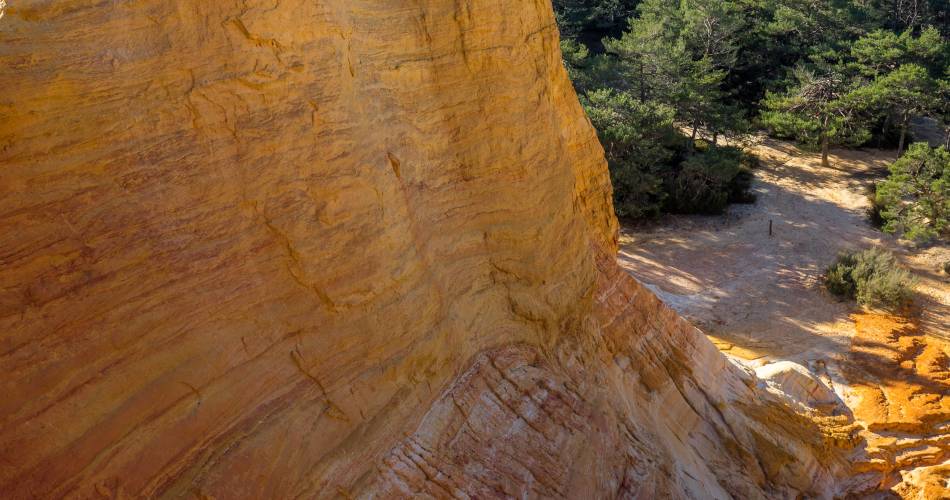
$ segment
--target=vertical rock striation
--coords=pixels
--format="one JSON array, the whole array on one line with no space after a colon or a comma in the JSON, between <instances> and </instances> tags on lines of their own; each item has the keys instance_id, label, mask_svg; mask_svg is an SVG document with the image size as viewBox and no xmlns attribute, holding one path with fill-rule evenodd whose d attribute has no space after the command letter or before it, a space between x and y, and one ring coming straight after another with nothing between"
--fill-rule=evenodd
<instances>
[{"instance_id":1,"label":"vertical rock striation","mask_svg":"<svg viewBox=\"0 0 950 500\"><path fill-rule=\"evenodd\" d=\"M762 497L830 494L851 436L844 422L812 418L783 403L751 375L731 364L701 335L615 266L616 229L603 153L562 68L553 13L547 0L286 0L109 2L22 0L8 5L0 24L0 398L0 498L131 496L250 498L359 496Z\"/></svg>"}]
</instances>

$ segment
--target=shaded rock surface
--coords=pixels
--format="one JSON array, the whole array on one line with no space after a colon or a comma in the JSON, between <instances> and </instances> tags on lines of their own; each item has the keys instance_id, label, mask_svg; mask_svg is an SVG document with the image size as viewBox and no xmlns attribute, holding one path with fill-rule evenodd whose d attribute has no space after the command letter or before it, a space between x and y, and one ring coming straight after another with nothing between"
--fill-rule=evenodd
<instances>
[{"instance_id":1,"label":"shaded rock surface","mask_svg":"<svg viewBox=\"0 0 950 500\"><path fill-rule=\"evenodd\" d=\"M707 339L616 266L616 227L603 153L562 68L553 13L548 1L474 0L183 1L99 2L34 0L7 5L0 28L0 395L0 497L169 497L270 498L354 496L771 498L832 495L853 441L847 419L803 413L770 392L750 373L727 361Z\"/></svg>"}]
</instances>

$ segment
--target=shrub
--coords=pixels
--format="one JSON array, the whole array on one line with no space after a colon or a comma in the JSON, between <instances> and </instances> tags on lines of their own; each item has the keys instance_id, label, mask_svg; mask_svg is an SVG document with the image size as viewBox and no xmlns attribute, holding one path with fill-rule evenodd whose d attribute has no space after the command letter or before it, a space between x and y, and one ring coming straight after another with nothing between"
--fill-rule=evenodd
<instances>
[{"instance_id":1,"label":"shrub","mask_svg":"<svg viewBox=\"0 0 950 500\"><path fill-rule=\"evenodd\" d=\"M848 253L844 253L839 255L834 264L828 267L825 274L825 284L829 291L833 294L840 297L854 299L856 294L856 288L852 273L857 261L854 254Z\"/></svg>"},{"instance_id":2,"label":"shrub","mask_svg":"<svg viewBox=\"0 0 950 500\"><path fill-rule=\"evenodd\" d=\"M761 160L755 154L748 152L743 151L741 156L740 161L741 166L749 170L750 172L760 167L761 165Z\"/></svg>"},{"instance_id":3,"label":"shrub","mask_svg":"<svg viewBox=\"0 0 950 500\"><path fill-rule=\"evenodd\" d=\"M943 270L945 274L950 275L950 261L948 261L943 264Z\"/></svg>"},{"instance_id":4,"label":"shrub","mask_svg":"<svg viewBox=\"0 0 950 500\"><path fill-rule=\"evenodd\" d=\"M887 308L897 308L907 304L911 301L916 281L910 273L899 266L893 254L876 248L872 248L865 251L841 254L825 272L825 285L832 294L842 297L856 300L859 304Z\"/></svg>"},{"instance_id":5,"label":"shrub","mask_svg":"<svg viewBox=\"0 0 950 500\"><path fill-rule=\"evenodd\" d=\"M673 153L666 145L673 130L673 113L671 109L660 105L644 103L627 93L604 90L589 92L581 101L604 147L613 186L615 211L621 218L640 218L658 215L666 196L662 184L662 173L666 164L672 160Z\"/></svg>"},{"instance_id":6,"label":"shrub","mask_svg":"<svg viewBox=\"0 0 950 500\"><path fill-rule=\"evenodd\" d=\"M751 153L742 151L739 160L740 167L737 174L730 183L730 190L729 203L751 204L756 202L757 196L751 192L752 183L754 179L754 170L760 166L760 161L758 157Z\"/></svg>"},{"instance_id":7,"label":"shrub","mask_svg":"<svg viewBox=\"0 0 950 500\"><path fill-rule=\"evenodd\" d=\"M660 214L660 209L665 197L662 187L662 179L651 169L642 169L632 162L613 162L609 171L614 194L614 205L617 216L621 218L635 219L655 217Z\"/></svg>"},{"instance_id":8,"label":"shrub","mask_svg":"<svg viewBox=\"0 0 950 500\"><path fill-rule=\"evenodd\" d=\"M874 227L879 229L883 228L885 221L882 215L882 212L886 207L879 201L877 195L877 190L876 185L868 185L867 198L869 204L866 213L870 224Z\"/></svg>"},{"instance_id":9,"label":"shrub","mask_svg":"<svg viewBox=\"0 0 950 500\"><path fill-rule=\"evenodd\" d=\"M705 213L710 214L721 213L729 203L750 203L755 201L755 197L749 191L753 177L751 169L743 165L744 154L740 149L729 146L716 147L703 142L697 149L696 153L683 160L678 171L667 180L667 189L670 196L668 200L667 209L673 212L686 213Z\"/></svg>"},{"instance_id":10,"label":"shrub","mask_svg":"<svg viewBox=\"0 0 950 500\"><path fill-rule=\"evenodd\" d=\"M753 203L756 197L749 192L753 179L753 170L758 164L758 159L736 147L715 145L701 140L694 142L674 128L674 110L668 106L642 101L630 93L601 88L581 94L581 101L604 148L613 187L614 205L618 217L632 219L653 217L664 211L682 213L719 213L730 203Z\"/></svg>"}]
</instances>

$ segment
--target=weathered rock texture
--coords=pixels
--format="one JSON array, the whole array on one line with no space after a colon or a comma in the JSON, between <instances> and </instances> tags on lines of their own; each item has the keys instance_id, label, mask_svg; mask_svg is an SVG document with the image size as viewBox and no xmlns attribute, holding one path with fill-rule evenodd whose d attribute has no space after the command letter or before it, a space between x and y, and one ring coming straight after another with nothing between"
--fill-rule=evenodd
<instances>
[{"instance_id":1,"label":"weathered rock texture","mask_svg":"<svg viewBox=\"0 0 950 500\"><path fill-rule=\"evenodd\" d=\"M930 492L935 490L926 484L937 483L940 476L947 478L949 466L944 465L950 458L950 343L922 333L917 317L904 318L882 313L863 312L852 315L857 331L851 342L852 355L842 368L846 378L850 380L848 395L855 419L866 429L860 433L866 443L865 454L855 461L855 477L867 477L871 485L886 489L901 481L894 490L906 498L950 498L950 484L944 482L944 496L931 496Z\"/></svg>"},{"instance_id":2,"label":"weathered rock texture","mask_svg":"<svg viewBox=\"0 0 950 500\"><path fill-rule=\"evenodd\" d=\"M186 496L233 498L364 496L494 496L771 498L829 494L851 436L840 418L812 419L791 409L615 266L616 230L603 154L562 69L554 20L548 0L294 0L90 2L22 0L9 5L0 23L0 422L0 498Z\"/></svg>"},{"instance_id":3,"label":"weathered rock texture","mask_svg":"<svg viewBox=\"0 0 950 500\"><path fill-rule=\"evenodd\" d=\"M892 489L895 493L908 500L944 500L950 497L950 462L940 465L918 468L908 472L902 472L902 481Z\"/></svg>"}]
</instances>

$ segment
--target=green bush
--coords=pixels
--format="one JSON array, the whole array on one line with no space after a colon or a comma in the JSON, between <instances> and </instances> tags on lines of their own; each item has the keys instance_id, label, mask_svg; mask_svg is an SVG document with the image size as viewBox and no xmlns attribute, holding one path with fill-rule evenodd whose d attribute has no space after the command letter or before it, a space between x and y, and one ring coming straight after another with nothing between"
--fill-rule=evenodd
<instances>
[{"instance_id":1,"label":"green bush","mask_svg":"<svg viewBox=\"0 0 950 500\"><path fill-rule=\"evenodd\" d=\"M867 199L869 203L866 213L870 224L874 227L880 229L882 228L886 222L881 212L887 207L878 200L877 193L877 186L872 184L868 188L867 195Z\"/></svg>"},{"instance_id":2,"label":"green bush","mask_svg":"<svg viewBox=\"0 0 950 500\"><path fill-rule=\"evenodd\" d=\"M943 270L945 274L950 275L950 261L946 261L943 266Z\"/></svg>"},{"instance_id":3,"label":"green bush","mask_svg":"<svg viewBox=\"0 0 950 500\"><path fill-rule=\"evenodd\" d=\"M827 268L825 274L825 284L828 290L834 295L844 298L854 299L856 295L856 285L853 278L852 273L857 263L857 260L854 253L841 253L833 264Z\"/></svg>"},{"instance_id":4,"label":"green bush","mask_svg":"<svg viewBox=\"0 0 950 500\"><path fill-rule=\"evenodd\" d=\"M667 183L668 198L667 209L672 212L683 213L701 213L712 214L721 213L729 203L750 203L755 201L755 197L749 191L753 177L751 169L745 165L750 161L744 159L745 155L740 149L729 146L713 146L706 143L699 143L696 152L682 161L677 172L668 178Z\"/></svg>"},{"instance_id":5,"label":"green bush","mask_svg":"<svg viewBox=\"0 0 950 500\"><path fill-rule=\"evenodd\" d=\"M740 161L741 166L751 172L761 166L761 160L755 154L743 151L741 156Z\"/></svg>"},{"instance_id":6,"label":"green bush","mask_svg":"<svg viewBox=\"0 0 950 500\"><path fill-rule=\"evenodd\" d=\"M754 177L754 170L760 166L760 161L758 157L751 153L742 151L739 160L740 167L737 174L730 183L730 192L729 203L747 204L754 203L757 199L756 195L751 192L751 188Z\"/></svg>"},{"instance_id":7,"label":"green bush","mask_svg":"<svg viewBox=\"0 0 950 500\"><path fill-rule=\"evenodd\" d=\"M581 94L581 101L604 148L613 187L614 205L618 217L632 219L655 217L663 212L719 214L730 203L753 203L756 197L749 192L753 179L753 169L758 166L758 158L735 147L715 145L705 141L693 141L674 128L674 111L666 106L642 101L631 93L600 89Z\"/></svg>"},{"instance_id":8,"label":"green bush","mask_svg":"<svg viewBox=\"0 0 950 500\"><path fill-rule=\"evenodd\" d=\"M673 131L673 111L666 107L651 103L645 103L627 93L603 89L589 92L582 98L582 102L604 148L613 187L615 211L620 218L644 218L658 215L666 196L662 183L663 167L672 160L673 152L666 146Z\"/></svg>"},{"instance_id":9,"label":"green bush","mask_svg":"<svg viewBox=\"0 0 950 500\"><path fill-rule=\"evenodd\" d=\"M838 256L835 262L827 268L825 275L825 285L832 294L842 297L856 300L859 304L894 309L911 302L916 281L910 273L899 266L893 254L876 248L872 248L860 252L844 253Z\"/></svg>"}]
</instances>

